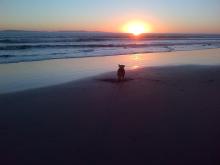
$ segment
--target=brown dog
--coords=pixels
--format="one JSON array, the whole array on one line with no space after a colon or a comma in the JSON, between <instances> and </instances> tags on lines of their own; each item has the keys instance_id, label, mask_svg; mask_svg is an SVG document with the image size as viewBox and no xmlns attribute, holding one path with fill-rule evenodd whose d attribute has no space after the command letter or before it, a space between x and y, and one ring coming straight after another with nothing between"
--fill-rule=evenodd
<instances>
[{"instance_id":1,"label":"brown dog","mask_svg":"<svg viewBox=\"0 0 220 165\"><path fill-rule=\"evenodd\" d=\"M125 66L126 65L119 65L119 68L117 72L118 80L119 81L123 81L125 76L125 68L124 70Z\"/></svg>"}]
</instances>

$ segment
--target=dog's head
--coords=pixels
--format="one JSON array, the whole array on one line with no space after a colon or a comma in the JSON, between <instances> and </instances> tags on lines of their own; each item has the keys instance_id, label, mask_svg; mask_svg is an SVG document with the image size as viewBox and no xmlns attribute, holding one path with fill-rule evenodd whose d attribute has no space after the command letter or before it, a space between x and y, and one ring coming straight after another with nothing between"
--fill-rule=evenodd
<instances>
[{"instance_id":1,"label":"dog's head","mask_svg":"<svg viewBox=\"0 0 220 165\"><path fill-rule=\"evenodd\" d=\"M121 64L118 65L120 69L124 69L125 67L125 65L119 65Z\"/></svg>"}]
</instances>

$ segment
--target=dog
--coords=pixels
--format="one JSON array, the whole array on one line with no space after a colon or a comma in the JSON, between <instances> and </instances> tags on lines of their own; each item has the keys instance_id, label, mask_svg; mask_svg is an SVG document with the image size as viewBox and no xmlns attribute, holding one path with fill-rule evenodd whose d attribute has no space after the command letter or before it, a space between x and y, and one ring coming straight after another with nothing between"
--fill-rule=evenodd
<instances>
[{"instance_id":1,"label":"dog","mask_svg":"<svg viewBox=\"0 0 220 165\"><path fill-rule=\"evenodd\" d=\"M125 77L125 68L124 70L125 66L126 65L119 65L118 64L119 68L117 72L118 81L123 81Z\"/></svg>"}]
</instances>

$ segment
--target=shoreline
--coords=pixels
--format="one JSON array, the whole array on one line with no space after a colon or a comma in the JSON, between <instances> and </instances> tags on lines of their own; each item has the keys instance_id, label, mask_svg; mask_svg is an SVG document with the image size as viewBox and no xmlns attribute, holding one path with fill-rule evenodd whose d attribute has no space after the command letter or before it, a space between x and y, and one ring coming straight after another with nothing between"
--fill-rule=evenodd
<instances>
[{"instance_id":1,"label":"shoreline","mask_svg":"<svg viewBox=\"0 0 220 165\"><path fill-rule=\"evenodd\" d=\"M207 50L186 51L172 52L153 53L145 54L139 54L127 55L115 56L95 57L75 59L63 59L43 61L28 62L22 63L4 64L0 64L0 93L2 94L7 93L11 93L31 89L51 86L80 80L86 78L91 77L110 72L118 70L117 69L118 64L122 64L126 65L126 70L133 70L146 67L160 66L191 65L220 65L219 55L220 49L211 49Z\"/></svg>"},{"instance_id":2,"label":"shoreline","mask_svg":"<svg viewBox=\"0 0 220 165\"><path fill-rule=\"evenodd\" d=\"M123 84L133 80L137 79L136 74L142 74L148 70L160 70L172 68L177 68L177 70L180 68L185 68L185 70L188 66L189 68L206 69L211 69L209 70L215 69L220 70L220 65L190 65L185 64L187 65L173 65L161 66L157 66L143 67L132 70L126 70L125 80L122 82L121 83L117 81L117 72L115 71L111 71L83 78L72 81L64 82L64 83L47 86L43 86L43 87L29 89L18 91L7 93L0 93L0 97L4 96L17 95L24 93L33 93L35 92L59 88L66 87L73 87L80 86L85 83L87 84L91 82L100 82L119 85L123 85ZM155 81L157 81L156 78Z\"/></svg>"},{"instance_id":3,"label":"shoreline","mask_svg":"<svg viewBox=\"0 0 220 165\"><path fill-rule=\"evenodd\" d=\"M1 63L0 64L1 65L13 64L26 63L37 62L41 62L42 60L42 62L46 61L57 60L79 59L88 58L95 58L110 57L121 56L136 55L140 54L144 54L148 55L146 54L160 53L164 53L181 52L187 52L196 51L209 50L213 50L220 49L220 47L217 47L213 48L204 48L188 50L176 50L160 51L147 51L130 53L120 54L108 55L94 56L90 56L74 57L57 58L44 59L28 61L9 62Z\"/></svg>"},{"instance_id":4,"label":"shoreline","mask_svg":"<svg viewBox=\"0 0 220 165\"><path fill-rule=\"evenodd\" d=\"M133 70L127 72L127 81L120 83L115 82L115 73L109 73L80 81L60 85L14 93L10 94L0 95L0 103L1 107L0 120L4 133L0 142L1 146L0 150L3 154L2 159L12 164L36 163L41 164L46 161L52 164L58 164L68 162L75 164L133 164L138 163L153 164L159 160L166 164L182 164L198 164L214 162L219 162L219 129L220 123L219 119L220 115L219 111L220 105L219 101L220 95L220 66L188 65L183 66L170 66L150 67L141 69ZM17 159L10 159L15 156Z\"/></svg>"}]
</instances>

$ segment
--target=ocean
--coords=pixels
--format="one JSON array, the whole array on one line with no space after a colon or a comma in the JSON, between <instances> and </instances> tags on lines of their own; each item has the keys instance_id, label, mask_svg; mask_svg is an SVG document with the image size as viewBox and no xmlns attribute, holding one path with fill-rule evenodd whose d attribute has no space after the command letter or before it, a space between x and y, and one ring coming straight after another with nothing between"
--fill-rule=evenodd
<instances>
[{"instance_id":1,"label":"ocean","mask_svg":"<svg viewBox=\"0 0 220 165\"><path fill-rule=\"evenodd\" d=\"M119 55L143 53L162 52L182 51L189 50L209 49L214 48L220 48L220 34L144 34L138 37L136 37L130 34L116 33L92 32L37 32L15 31L2 31L0 34L0 64L46 60L55 59L76 58Z\"/></svg>"}]
</instances>

